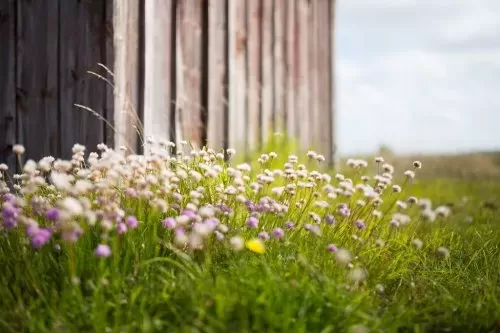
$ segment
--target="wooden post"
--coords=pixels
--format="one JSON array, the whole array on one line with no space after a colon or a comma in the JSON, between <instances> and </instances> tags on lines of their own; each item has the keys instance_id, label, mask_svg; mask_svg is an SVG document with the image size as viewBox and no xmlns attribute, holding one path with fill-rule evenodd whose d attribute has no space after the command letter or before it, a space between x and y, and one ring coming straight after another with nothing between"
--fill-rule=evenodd
<instances>
[{"instance_id":1,"label":"wooden post","mask_svg":"<svg viewBox=\"0 0 500 333\"><path fill-rule=\"evenodd\" d=\"M114 28L115 34L114 38L115 56L114 72L115 74L115 103L114 122L115 134L114 139L115 147L127 146L129 150L135 152L137 144L137 132L143 132L142 125L138 117L139 87L139 59L138 55L139 49L139 0L114 0Z\"/></svg>"},{"instance_id":2,"label":"wooden post","mask_svg":"<svg viewBox=\"0 0 500 333\"><path fill-rule=\"evenodd\" d=\"M245 0L229 0L229 28L228 32L229 44L229 99L228 122L229 126L228 131L228 141L229 147L245 149L246 144L245 140L246 136L246 96L247 92L246 83L246 62L245 58L247 43L245 11L246 7Z\"/></svg>"},{"instance_id":3,"label":"wooden post","mask_svg":"<svg viewBox=\"0 0 500 333\"><path fill-rule=\"evenodd\" d=\"M226 15L227 11L227 0L209 0L209 19L208 27L209 31L208 70L208 106L207 139L207 147L214 149L218 149L225 148L226 143L227 123L227 56L226 52L227 44L227 31L225 30L228 18Z\"/></svg>"}]
</instances>

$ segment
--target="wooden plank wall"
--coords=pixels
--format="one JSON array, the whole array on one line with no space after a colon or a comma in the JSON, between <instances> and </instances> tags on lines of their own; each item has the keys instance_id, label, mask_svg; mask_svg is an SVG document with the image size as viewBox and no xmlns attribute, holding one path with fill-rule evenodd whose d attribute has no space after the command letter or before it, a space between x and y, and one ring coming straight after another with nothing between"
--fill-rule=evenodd
<instances>
[{"instance_id":1,"label":"wooden plank wall","mask_svg":"<svg viewBox=\"0 0 500 333\"><path fill-rule=\"evenodd\" d=\"M11 168L15 168L15 158L11 150L12 146L17 143L23 144L26 149L25 157L37 160L44 156L70 157L73 143L87 144L94 151L97 144L104 141L111 131L100 118L112 118L113 102L112 87L107 86L105 82L87 71L92 71L109 77L98 64L101 63L113 68L112 22L109 1L93 0L82 1L76 0L6 0L0 2L0 39L2 43L0 50L0 162L7 162ZM95 114L75 107L75 103L90 107Z\"/></svg>"},{"instance_id":2,"label":"wooden plank wall","mask_svg":"<svg viewBox=\"0 0 500 333\"><path fill-rule=\"evenodd\" d=\"M147 77L145 87L156 87L144 94L153 100L161 99L163 92L172 97L176 106L171 131L177 132L176 141L187 139L197 146L207 144L212 148L233 147L246 152L256 150L274 132L284 132L298 141L303 149L314 148L331 159L333 132L331 68L332 14L333 0L172 0L173 10L159 7L148 13L145 19L154 28L170 36L170 26L176 27L175 37L170 48L155 46L155 55L147 58L156 63L145 65L154 73ZM177 71L171 72L176 87L163 87L165 80L160 78L154 68L162 68L161 62L170 57L171 50L175 50L176 58L172 65ZM147 109L146 119L163 119L169 111L161 107ZM152 135L160 137L166 129L146 131ZM163 21L168 16L172 21L164 27L155 22ZM205 87L201 78L205 74L208 78ZM207 51L199 37L204 35ZM146 41L153 40L153 36L146 36ZM199 97L205 93L206 99Z\"/></svg>"},{"instance_id":3,"label":"wooden plank wall","mask_svg":"<svg viewBox=\"0 0 500 333\"><path fill-rule=\"evenodd\" d=\"M334 149L333 120L334 72L333 65L335 0L132 0L128 1L114 0L4 0L0 6L0 37L5 43L0 53L0 159L13 164L10 148L16 142L25 144L30 158L39 158L45 155L69 156L72 144L76 142L93 146L101 140L139 152L146 136L179 142L185 139L198 148L206 144L215 149L231 147L248 152L258 149L273 132L284 132L299 143L302 149L316 149L332 161ZM113 82L113 87L86 72L97 72ZM74 107L75 102L91 108L94 114ZM97 64L105 63L114 73L108 73ZM110 123L112 130L102 119Z\"/></svg>"}]
</instances>

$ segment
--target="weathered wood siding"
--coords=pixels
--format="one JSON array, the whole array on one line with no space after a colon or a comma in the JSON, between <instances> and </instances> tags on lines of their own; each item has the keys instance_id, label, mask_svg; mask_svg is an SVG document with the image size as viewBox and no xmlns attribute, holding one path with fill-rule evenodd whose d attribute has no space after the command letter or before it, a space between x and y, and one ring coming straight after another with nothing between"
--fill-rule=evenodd
<instances>
[{"instance_id":1,"label":"weathered wood siding","mask_svg":"<svg viewBox=\"0 0 500 333\"><path fill-rule=\"evenodd\" d=\"M45 155L70 156L71 145L78 142L93 147L102 141L141 152L146 137L177 142L177 148L181 140L187 140L194 146L207 146L217 149L231 147L246 152L259 148L273 132L283 132L298 142L302 149L314 149L324 154L331 162L334 158L333 112L334 84L333 54L334 50L334 0L84 0L3 0L0 5L0 37L3 43L0 53L0 160L15 163L10 151L14 143L25 144L28 157L37 159ZM93 109L94 114L76 107L75 103ZM110 81L106 82L87 71L97 72ZM109 73L98 64L106 64L114 73Z\"/></svg>"},{"instance_id":2,"label":"weathered wood siding","mask_svg":"<svg viewBox=\"0 0 500 333\"><path fill-rule=\"evenodd\" d=\"M112 89L105 82L87 71L92 71L109 77L98 64L101 63L113 68L113 57L112 44L113 32L110 12L113 8L108 1L96 0L0 0L0 38L2 45L0 49L0 162L7 162L11 168L15 168L15 158L11 150L13 144L20 143L26 147L26 157L36 160L44 156L67 157L71 156L71 148L74 143L86 144L93 150L98 143L105 141L110 130L100 118L112 119L113 101ZM95 114L78 108L74 104L84 105L94 110Z\"/></svg>"}]
</instances>

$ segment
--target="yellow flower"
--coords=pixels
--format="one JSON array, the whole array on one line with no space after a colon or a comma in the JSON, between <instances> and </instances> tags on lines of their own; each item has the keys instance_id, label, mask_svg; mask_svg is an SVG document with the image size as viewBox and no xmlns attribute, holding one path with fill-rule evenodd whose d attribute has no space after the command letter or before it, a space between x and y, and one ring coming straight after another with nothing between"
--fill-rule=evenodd
<instances>
[{"instance_id":1,"label":"yellow flower","mask_svg":"<svg viewBox=\"0 0 500 333\"><path fill-rule=\"evenodd\" d=\"M253 252L257 253L262 254L265 252L265 248L263 242L259 239L253 239L246 241L246 243L245 244L247 248Z\"/></svg>"}]
</instances>

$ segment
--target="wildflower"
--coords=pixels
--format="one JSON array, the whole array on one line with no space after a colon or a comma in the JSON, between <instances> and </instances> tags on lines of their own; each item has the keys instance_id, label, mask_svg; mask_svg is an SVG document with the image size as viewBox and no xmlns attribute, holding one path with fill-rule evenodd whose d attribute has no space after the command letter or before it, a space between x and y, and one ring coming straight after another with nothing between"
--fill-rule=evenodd
<instances>
[{"instance_id":1,"label":"wildflower","mask_svg":"<svg viewBox=\"0 0 500 333\"><path fill-rule=\"evenodd\" d=\"M95 255L99 257L109 257L111 254L111 250L109 246L105 244L100 244L96 247L95 251Z\"/></svg>"},{"instance_id":2,"label":"wildflower","mask_svg":"<svg viewBox=\"0 0 500 333\"><path fill-rule=\"evenodd\" d=\"M260 231L262 232L259 232L258 237L263 240L266 241L270 239L270 237L268 233L264 231Z\"/></svg>"},{"instance_id":3,"label":"wildflower","mask_svg":"<svg viewBox=\"0 0 500 333\"><path fill-rule=\"evenodd\" d=\"M399 185L393 185L392 188L393 192L398 193L400 193L402 189L401 188Z\"/></svg>"},{"instance_id":4,"label":"wildflower","mask_svg":"<svg viewBox=\"0 0 500 333\"><path fill-rule=\"evenodd\" d=\"M250 251L261 254L265 253L265 248L263 242L259 239L252 239L245 242L245 245Z\"/></svg>"},{"instance_id":5,"label":"wildflower","mask_svg":"<svg viewBox=\"0 0 500 333\"><path fill-rule=\"evenodd\" d=\"M186 235L183 228L182 227L178 227L175 232L174 243L179 247L183 247L186 245L189 240L189 239Z\"/></svg>"},{"instance_id":6,"label":"wildflower","mask_svg":"<svg viewBox=\"0 0 500 333\"><path fill-rule=\"evenodd\" d=\"M127 224L120 222L122 223L118 223L117 228L117 233L121 235L121 234L125 234L127 231Z\"/></svg>"},{"instance_id":7,"label":"wildflower","mask_svg":"<svg viewBox=\"0 0 500 333\"><path fill-rule=\"evenodd\" d=\"M436 218L436 213L433 211L429 209L426 209L421 212L421 214L422 218L426 221L430 222L434 222Z\"/></svg>"},{"instance_id":8,"label":"wildflower","mask_svg":"<svg viewBox=\"0 0 500 333\"><path fill-rule=\"evenodd\" d=\"M418 161L414 161L413 164L413 165L415 169L420 169L422 167L422 163L421 162L417 160Z\"/></svg>"},{"instance_id":9,"label":"wildflower","mask_svg":"<svg viewBox=\"0 0 500 333\"><path fill-rule=\"evenodd\" d=\"M31 237L31 243L33 248L40 248L47 243L48 243L52 235L50 230L46 228L36 228L38 229Z\"/></svg>"},{"instance_id":10,"label":"wildflower","mask_svg":"<svg viewBox=\"0 0 500 333\"><path fill-rule=\"evenodd\" d=\"M128 216L126 219L126 223L130 228L134 229L138 227L138 222L136 217L132 216Z\"/></svg>"},{"instance_id":11,"label":"wildflower","mask_svg":"<svg viewBox=\"0 0 500 333\"><path fill-rule=\"evenodd\" d=\"M24 146L19 144L15 144L14 146L13 144L12 151L17 155L21 155L25 153L25 148Z\"/></svg>"},{"instance_id":12,"label":"wildflower","mask_svg":"<svg viewBox=\"0 0 500 333\"><path fill-rule=\"evenodd\" d=\"M356 220L358 221L355 221L355 226L360 230L366 229L364 228L366 227L364 221L360 220Z\"/></svg>"},{"instance_id":13,"label":"wildflower","mask_svg":"<svg viewBox=\"0 0 500 333\"><path fill-rule=\"evenodd\" d=\"M357 283L361 282L365 280L367 276L367 274L366 270L358 267L357 267L353 269L348 274L351 281Z\"/></svg>"},{"instance_id":14,"label":"wildflower","mask_svg":"<svg viewBox=\"0 0 500 333\"><path fill-rule=\"evenodd\" d=\"M451 211L449 207L445 206L440 206L435 209L435 213L437 216L446 217L451 213Z\"/></svg>"},{"instance_id":15,"label":"wildflower","mask_svg":"<svg viewBox=\"0 0 500 333\"><path fill-rule=\"evenodd\" d=\"M206 207L201 207L198 212L199 215L203 218L210 218L214 216L215 214L215 212L213 208L208 206L204 206Z\"/></svg>"},{"instance_id":16,"label":"wildflower","mask_svg":"<svg viewBox=\"0 0 500 333\"><path fill-rule=\"evenodd\" d=\"M239 236L235 236L231 238L229 242L233 250L238 251L240 251L244 249L245 243L243 238Z\"/></svg>"},{"instance_id":17,"label":"wildflower","mask_svg":"<svg viewBox=\"0 0 500 333\"><path fill-rule=\"evenodd\" d=\"M382 157L375 157L375 159L374 159L377 164L383 163L384 162L384 158Z\"/></svg>"},{"instance_id":18,"label":"wildflower","mask_svg":"<svg viewBox=\"0 0 500 333\"><path fill-rule=\"evenodd\" d=\"M296 226L295 225L293 222L289 221L286 221L288 222L285 222L285 227L288 229L292 229Z\"/></svg>"},{"instance_id":19,"label":"wildflower","mask_svg":"<svg viewBox=\"0 0 500 333\"><path fill-rule=\"evenodd\" d=\"M411 205L417 204L418 203L418 199L416 197L410 196L407 201L409 201L407 202Z\"/></svg>"},{"instance_id":20,"label":"wildflower","mask_svg":"<svg viewBox=\"0 0 500 333\"><path fill-rule=\"evenodd\" d=\"M221 241L224 240L225 237L223 233L217 230L215 231L214 232L215 236L217 240Z\"/></svg>"},{"instance_id":21,"label":"wildflower","mask_svg":"<svg viewBox=\"0 0 500 333\"><path fill-rule=\"evenodd\" d=\"M394 228L399 228L400 224L400 222L394 219L393 218L390 222L390 226Z\"/></svg>"},{"instance_id":22,"label":"wildflower","mask_svg":"<svg viewBox=\"0 0 500 333\"><path fill-rule=\"evenodd\" d=\"M412 246L413 246L417 249L418 249L422 248L423 244L423 242L419 239L413 239L411 242Z\"/></svg>"},{"instance_id":23,"label":"wildflower","mask_svg":"<svg viewBox=\"0 0 500 333\"><path fill-rule=\"evenodd\" d=\"M283 229L278 227L272 231L272 235L275 239L279 240L283 239L285 234Z\"/></svg>"},{"instance_id":24,"label":"wildflower","mask_svg":"<svg viewBox=\"0 0 500 333\"><path fill-rule=\"evenodd\" d=\"M382 284L378 284L375 287L375 291L376 289L377 293L382 294L385 292L385 289L383 285Z\"/></svg>"},{"instance_id":25,"label":"wildflower","mask_svg":"<svg viewBox=\"0 0 500 333\"><path fill-rule=\"evenodd\" d=\"M388 173L391 174L394 172L394 167L391 165L387 163L386 163L382 165L383 170Z\"/></svg>"},{"instance_id":26,"label":"wildflower","mask_svg":"<svg viewBox=\"0 0 500 333\"><path fill-rule=\"evenodd\" d=\"M406 170L404 173L405 176L409 179L414 179L415 175L415 172L411 170Z\"/></svg>"},{"instance_id":27,"label":"wildflower","mask_svg":"<svg viewBox=\"0 0 500 333\"><path fill-rule=\"evenodd\" d=\"M259 221L256 217L252 216L249 218L248 218L247 222L247 226L250 228L257 228L259 223Z\"/></svg>"},{"instance_id":28,"label":"wildflower","mask_svg":"<svg viewBox=\"0 0 500 333\"><path fill-rule=\"evenodd\" d=\"M333 244L329 244L327 247L327 250L330 252L336 252L338 250L337 246Z\"/></svg>"},{"instance_id":29,"label":"wildflower","mask_svg":"<svg viewBox=\"0 0 500 333\"><path fill-rule=\"evenodd\" d=\"M325 218L325 222L330 225L334 225L336 224L336 220L334 216L332 215L326 215Z\"/></svg>"},{"instance_id":30,"label":"wildflower","mask_svg":"<svg viewBox=\"0 0 500 333\"><path fill-rule=\"evenodd\" d=\"M448 249L444 247L439 247L436 252L438 257L442 259L444 259L448 258L450 254Z\"/></svg>"},{"instance_id":31,"label":"wildflower","mask_svg":"<svg viewBox=\"0 0 500 333\"><path fill-rule=\"evenodd\" d=\"M377 239L375 242L375 244L381 248L385 246L385 244L384 240L380 239Z\"/></svg>"},{"instance_id":32,"label":"wildflower","mask_svg":"<svg viewBox=\"0 0 500 333\"><path fill-rule=\"evenodd\" d=\"M335 260L340 264L344 264L344 265L348 263L352 260L352 256L350 252L346 249L341 249L343 248L339 249L335 252Z\"/></svg>"}]
</instances>

